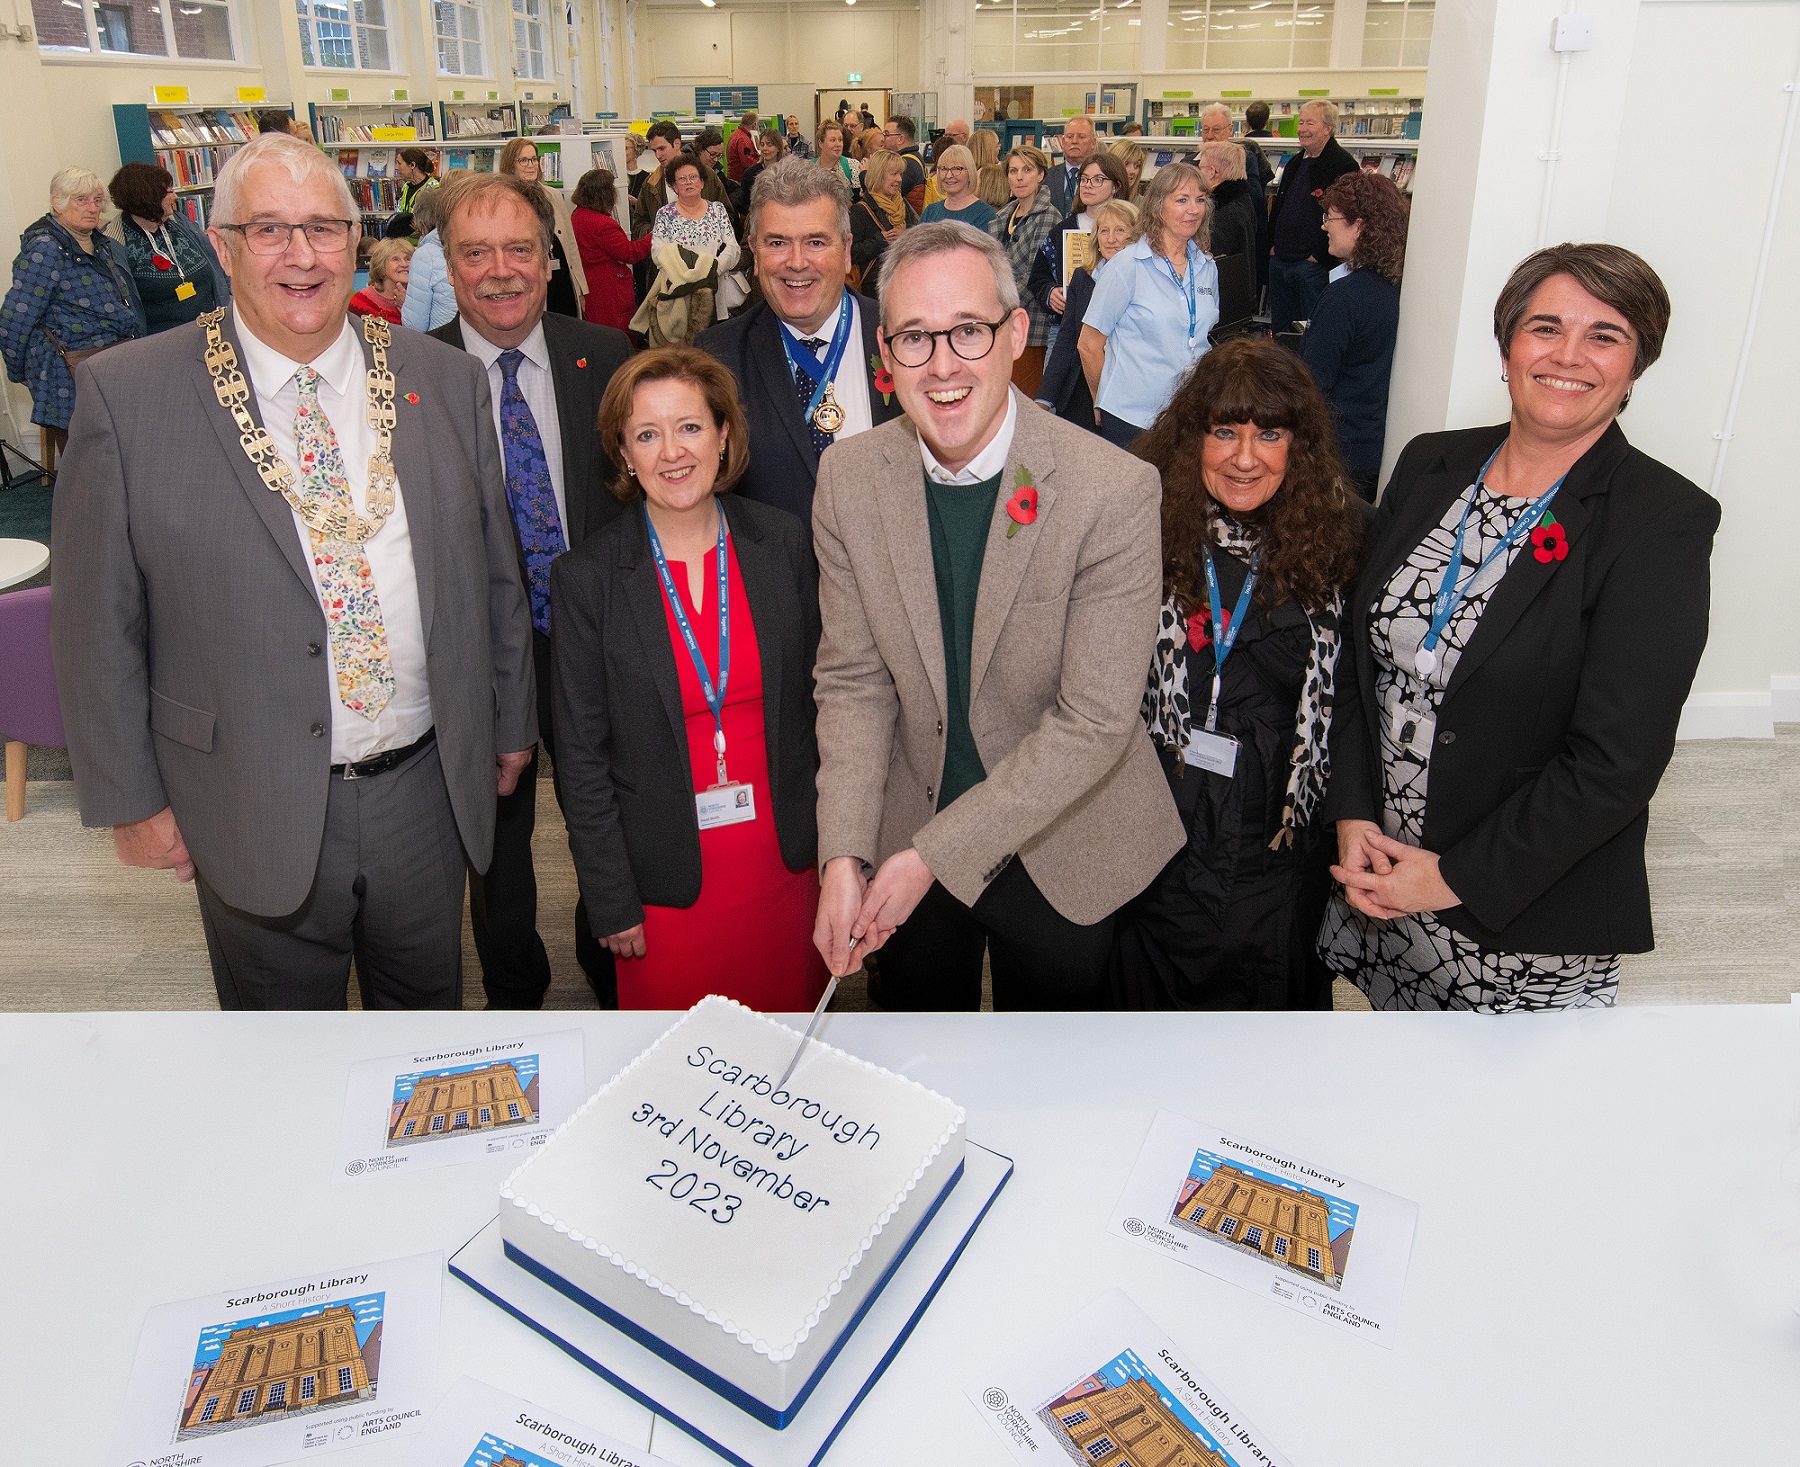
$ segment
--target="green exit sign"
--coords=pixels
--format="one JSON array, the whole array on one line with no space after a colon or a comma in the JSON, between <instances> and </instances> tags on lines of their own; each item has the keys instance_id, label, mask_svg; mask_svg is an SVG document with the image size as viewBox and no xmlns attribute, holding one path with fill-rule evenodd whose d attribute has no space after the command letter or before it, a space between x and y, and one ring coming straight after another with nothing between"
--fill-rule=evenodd
<instances>
[{"instance_id":1,"label":"green exit sign","mask_svg":"<svg viewBox=\"0 0 1800 1467\"><path fill-rule=\"evenodd\" d=\"M852 72L847 74L847 82L850 84L861 84L863 80L863 73Z\"/></svg>"}]
</instances>

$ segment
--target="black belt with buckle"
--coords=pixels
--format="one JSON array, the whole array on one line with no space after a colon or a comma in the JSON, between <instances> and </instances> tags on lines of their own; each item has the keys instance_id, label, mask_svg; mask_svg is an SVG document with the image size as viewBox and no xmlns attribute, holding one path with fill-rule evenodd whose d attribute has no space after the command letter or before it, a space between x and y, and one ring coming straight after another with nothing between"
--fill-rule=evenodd
<instances>
[{"instance_id":1,"label":"black belt with buckle","mask_svg":"<svg viewBox=\"0 0 1800 1467\"><path fill-rule=\"evenodd\" d=\"M413 743L403 748L387 751L358 762L330 765L330 773L351 780L367 778L390 771L435 741L435 726Z\"/></svg>"}]
</instances>

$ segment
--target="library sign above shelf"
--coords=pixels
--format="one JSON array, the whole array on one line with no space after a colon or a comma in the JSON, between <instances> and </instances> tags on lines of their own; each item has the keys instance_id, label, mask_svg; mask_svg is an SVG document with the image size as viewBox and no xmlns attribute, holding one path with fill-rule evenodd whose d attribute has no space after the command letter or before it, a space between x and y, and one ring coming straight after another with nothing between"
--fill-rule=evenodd
<instances>
[{"instance_id":1,"label":"library sign above shelf","mask_svg":"<svg viewBox=\"0 0 1800 1467\"><path fill-rule=\"evenodd\" d=\"M266 102L266 89L262 87L240 87L236 89L237 101L241 104L252 104Z\"/></svg>"},{"instance_id":2,"label":"library sign above shelf","mask_svg":"<svg viewBox=\"0 0 1800 1467\"><path fill-rule=\"evenodd\" d=\"M160 105L183 104L188 101L189 95L187 86L161 85L153 85L153 101Z\"/></svg>"}]
</instances>

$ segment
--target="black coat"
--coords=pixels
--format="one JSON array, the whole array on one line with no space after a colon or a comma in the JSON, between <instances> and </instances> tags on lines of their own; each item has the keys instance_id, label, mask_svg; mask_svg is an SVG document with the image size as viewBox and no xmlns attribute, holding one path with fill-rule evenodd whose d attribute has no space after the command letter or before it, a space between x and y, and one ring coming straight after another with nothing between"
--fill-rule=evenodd
<instances>
[{"instance_id":1,"label":"black coat","mask_svg":"<svg viewBox=\"0 0 1800 1467\"><path fill-rule=\"evenodd\" d=\"M1051 349L1037 395L1038 401L1050 404L1060 417L1094 431L1093 400L1088 388L1078 350L1079 339L1085 315L1095 289L1093 274L1085 267L1075 272L1066 291L1065 308L1057 341Z\"/></svg>"},{"instance_id":2,"label":"black coat","mask_svg":"<svg viewBox=\"0 0 1800 1467\"><path fill-rule=\"evenodd\" d=\"M1261 238L1258 221L1259 207L1253 185L1243 180L1230 179L1220 183L1213 193L1213 207L1208 252L1216 259L1233 256L1238 259L1242 298L1254 306L1258 297Z\"/></svg>"},{"instance_id":3,"label":"black coat","mask_svg":"<svg viewBox=\"0 0 1800 1467\"><path fill-rule=\"evenodd\" d=\"M865 190L858 190L851 206L852 238L851 260L853 265L862 270L861 280L865 294L875 296L879 263L888 246L886 231L888 225L886 216L877 205L871 202ZM910 228L918 223L918 216L909 203L905 204L905 227Z\"/></svg>"},{"instance_id":4,"label":"black coat","mask_svg":"<svg viewBox=\"0 0 1800 1467\"><path fill-rule=\"evenodd\" d=\"M1303 171L1307 176L1309 193L1320 194L1337 178L1360 169L1355 157L1342 147L1334 136L1329 138L1317 158L1312 160L1310 168L1302 169L1296 166L1304 160L1304 154L1297 151L1288 158L1270 210L1270 239L1278 232L1282 212L1295 182ZM1310 258L1329 267L1339 263L1329 252L1328 241L1322 222L1323 211L1315 197L1311 204L1318 223L1315 243L1309 253Z\"/></svg>"},{"instance_id":5,"label":"black coat","mask_svg":"<svg viewBox=\"0 0 1800 1467\"><path fill-rule=\"evenodd\" d=\"M1567 558L1540 563L1528 540L1491 596L1440 703L1431 758L1422 845L1440 856L1441 875L1463 903L1437 914L1453 929L1483 946L1514 953L1602 954L1645 951L1654 945L1644 848L1649 804L1671 755L1679 716L1708 636L1710 552L1721 506L1687 479L1631 447L1616 423L1573 467L1550 509L1566 530ZM1369 617L1394 571L1468 487L1508 430L1500 426L1419 436L1406 446L1380 502L1359 580L1345 615L1345 647L1339 659L1327 819L1378 819L1382 801L1379 724Z\"/></svg>"},{"instance_id":6,"label":"black coat","mask_svg":"<svg viewBox=\"0 0 1800 1467\"><path fill-rule=\"evenodd\" d=\"M813 490L819 464L780 336L779 320L764 301L749 310L702 332L695 344L725 365L735 376L748 421L750 464L734 491L737 495L781 508L799 517L810 532ZM902 412L891 390L886 403L874 384L873 362L878 362L878 308L873 300L865 296L857 298L862 336L860 358L870 375L869 398L873 424L882 424ZM846 346L846 354L859 350L855 342Z\"/></svg>"},{"instance_id":7,"label":"black coat","mask_svg":"<svg viewBox=\"0 0 1800 1467\"><path fill-rule=\"evenodd\" d=\"M621 932L642 921L644 904L690 907L701 895L702 861L695 805L696 779L690 763L676 658L687 653L671 641L642 507L637 505L552 565L553 692L562 800L579 887L596 934ZM720 496L750 607L761 660L769 789L757 791L758 819L773 818L783 862L796 872L817 864L816 779L818 764L812 672L820 634L816 573L808 530L789 515L730 493Z\"/></svg>"},{"instance_id":8,"label":"black coat","mask_svg":"<svg viewBox=\"0 0 1800 1467\"><path fill-rule=\"evenodd\" d=\"M1049 311L1049 293L1062 283L1065 231L1079 229L1079 211L1066 213L1046 239L1033 262L1025 292L1042 307Z\"/></svg>"},{"instance_id":9,"label":"black coat","mask_svg":"<svg viewBox=\"0 0 1800 1467\"><path fill-rule=\"evenodd\" d=\"M1390 383L1398 324L1399 288L1372 270L1358 269L1327 285L1312 313L1310 324L1300 340L1301 355L1331 405L1341 454L1353 476L1378 474L1383 452Z\"/></svg>"},{"instance_id":10,"label":"black coat","mask_svg":"<svg viewBox=\"0 0 1800 1467\"><path fill-rule=\"evenodd\" d=\"M618 515L622 507L610 489L615 470L600 447L597 431L599 403L612 376L633 353L629 336L618 330L547 311L543 321L557 403L562 452L567 543L572 550ZM466 349L459 316L428 334L458 349Z\"/></svg>"}]
</instances>

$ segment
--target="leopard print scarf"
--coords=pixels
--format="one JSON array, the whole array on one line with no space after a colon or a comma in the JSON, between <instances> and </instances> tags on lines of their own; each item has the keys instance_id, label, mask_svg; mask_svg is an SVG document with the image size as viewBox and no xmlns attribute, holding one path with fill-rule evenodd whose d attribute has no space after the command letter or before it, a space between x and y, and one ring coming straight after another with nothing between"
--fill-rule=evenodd
<instances>
[{"instance_id":1,"label":"leopard print scarf","mask_svg":"<svg viewBox=\"0 0 1800 1467\"><path fill-rule=\"evenodd\" d=\"M1269 846L1292 844L1295 832L1307 826L1322 800L1330 769L1329 732L1334 702L1335 666L1340 648L1341 594L1336 594L1321 612L1307 614L1313 638L1297 707L1291 765L1280 827ZM1142 713L1154 741L1161 748L1179 750L1186 748L1195 720L1187 685L1187 624L1173 595L1164 602ZM1220 514L1211 518L1211 539L1217 547L1247 562L1255 555L1260 537L1256 531Z\"/></svg>"}]
</instances>

